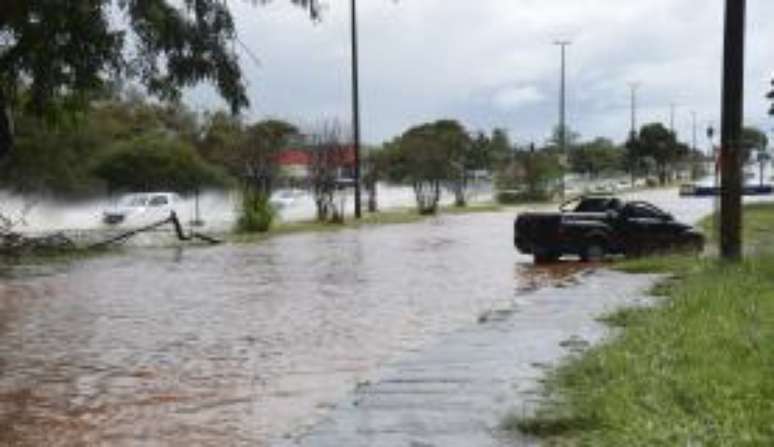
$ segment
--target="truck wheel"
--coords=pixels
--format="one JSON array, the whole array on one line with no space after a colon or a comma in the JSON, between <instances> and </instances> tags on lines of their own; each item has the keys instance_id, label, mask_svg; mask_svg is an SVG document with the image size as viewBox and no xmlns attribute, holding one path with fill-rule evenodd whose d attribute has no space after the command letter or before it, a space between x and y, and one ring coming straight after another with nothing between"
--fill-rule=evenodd
<instances>
[{"instance_id":1,"label":"truck wheel","mask_svg":"<svg viewBox=\"0 0 774 447\"><path fill-rule=\"evenodd\" d=\"M686 245L685 250L688 254L697 256L701 255L704 250L704 243L703 239L697 238L692 238Z\"/></svg>"},{"instance_id":2,"label":"truck wheel","mask_svg":"<svg viewBox=\"0 0 774 447\"><path fill-rule=\"evenodd\" d=\"M589 244L585 246L581 254L582 261L587 262L598 262L604 260L607 253L607 249L606 244L602 241L596 240L592 240Z\"/></svg>"}]
</instances>

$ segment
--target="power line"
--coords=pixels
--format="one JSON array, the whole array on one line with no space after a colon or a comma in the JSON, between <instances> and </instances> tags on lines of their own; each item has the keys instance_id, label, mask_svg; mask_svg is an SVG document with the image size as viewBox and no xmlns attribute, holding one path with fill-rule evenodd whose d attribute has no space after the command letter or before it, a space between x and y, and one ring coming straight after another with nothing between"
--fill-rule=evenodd
<instances>
[{"instance_id":1,"label":"power line","mask_svg":"<svg viewBox=\"0 0 774 447\"><path fill-rule=\"evenodd\" d=\"M642 83L638 82L629 82L631 101L631 113L630 134L633 139L637 134L637 91Z\"/></svg>"}]
</instances>

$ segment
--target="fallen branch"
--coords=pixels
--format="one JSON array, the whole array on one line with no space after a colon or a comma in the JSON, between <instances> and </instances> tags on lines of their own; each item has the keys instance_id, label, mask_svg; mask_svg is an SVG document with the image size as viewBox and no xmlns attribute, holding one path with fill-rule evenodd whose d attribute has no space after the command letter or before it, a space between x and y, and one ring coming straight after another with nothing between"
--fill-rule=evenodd
<instances>
[{"instance_id":1,"label":"fallen branch","mask_svg":"<svg viewBox=\"0 0 774 447\"><path fill-rule=\"evenodd\" d=\"M176 213L172 210L170 217L155 223L136 229L127 232L104 241L92 245L88 248L95 249L105 248L110 245L125 241L139 234L157 229L168 224L172 224L177 237L181 241L190 241L194 239L199 239L212 244L219 244L223 242L213 237L207 236L197 232L193 232L189 235L186 235Z\"/></svg>"},{"instance_id":2,"label":"fallen branch","mask_svg":"<svg viewBox=\"0 0 774 447\"><path fill-rule=\"evenodd\" d=\"M139 234L155 230L169 224L173 225L177 238L181 241L191 241L196 239L215 245L223 242L215 238L196 232L186 235L176 214L172 212L168 218L162 220L140 228L136 228L105 240L81 248L71 239L62 233L36 237L27 236L12 230L14 223L7 217L0 215L0 255L11 256L18 256L42 253L58 253L75 252L83 250L92 250L103 249L115 244L122 243Z\"/></svg>"}]
</instances>

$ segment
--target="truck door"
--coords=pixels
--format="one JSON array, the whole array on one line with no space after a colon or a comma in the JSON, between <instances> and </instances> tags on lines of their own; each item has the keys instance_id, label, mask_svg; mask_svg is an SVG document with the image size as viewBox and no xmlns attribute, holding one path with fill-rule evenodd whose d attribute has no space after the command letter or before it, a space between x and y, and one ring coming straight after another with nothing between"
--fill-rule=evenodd
<instances>
[{"instance_id":1,"label":"truck door","mask_svg":"<svg viewBox=\"0 0 774 447\"><path fill-rule=\"evenodd\" d=\"M637 254L650 252L668 246L672 238L671 227L665 219L666 213L646 203L630 203L625 206L621 213L621 236L627 253Z\"/></svg>"}]
</instances>

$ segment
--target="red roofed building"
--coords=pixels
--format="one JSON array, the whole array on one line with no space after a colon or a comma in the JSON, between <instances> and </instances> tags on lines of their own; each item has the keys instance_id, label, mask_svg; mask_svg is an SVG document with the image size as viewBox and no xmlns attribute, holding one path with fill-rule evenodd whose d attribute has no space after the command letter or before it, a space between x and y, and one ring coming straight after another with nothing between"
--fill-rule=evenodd
<instances>
[{"instance_id":1,"label":"red roofed building","mask_svg":"<svg viewBox=\"0 0 774 447\"><path fill-rule=\"evenodd\" d=\"M314 162L313 152L314 148L303 149L293 148L287 148L278 154L277 161L283 174L288 177L295 179L304 179L308 177L310 165ZM330 162L339 168L339 177L344 178L352 178L355 164L355 155L353 146L342 146L331 154Z\"/></svg>"}]
</instances>

